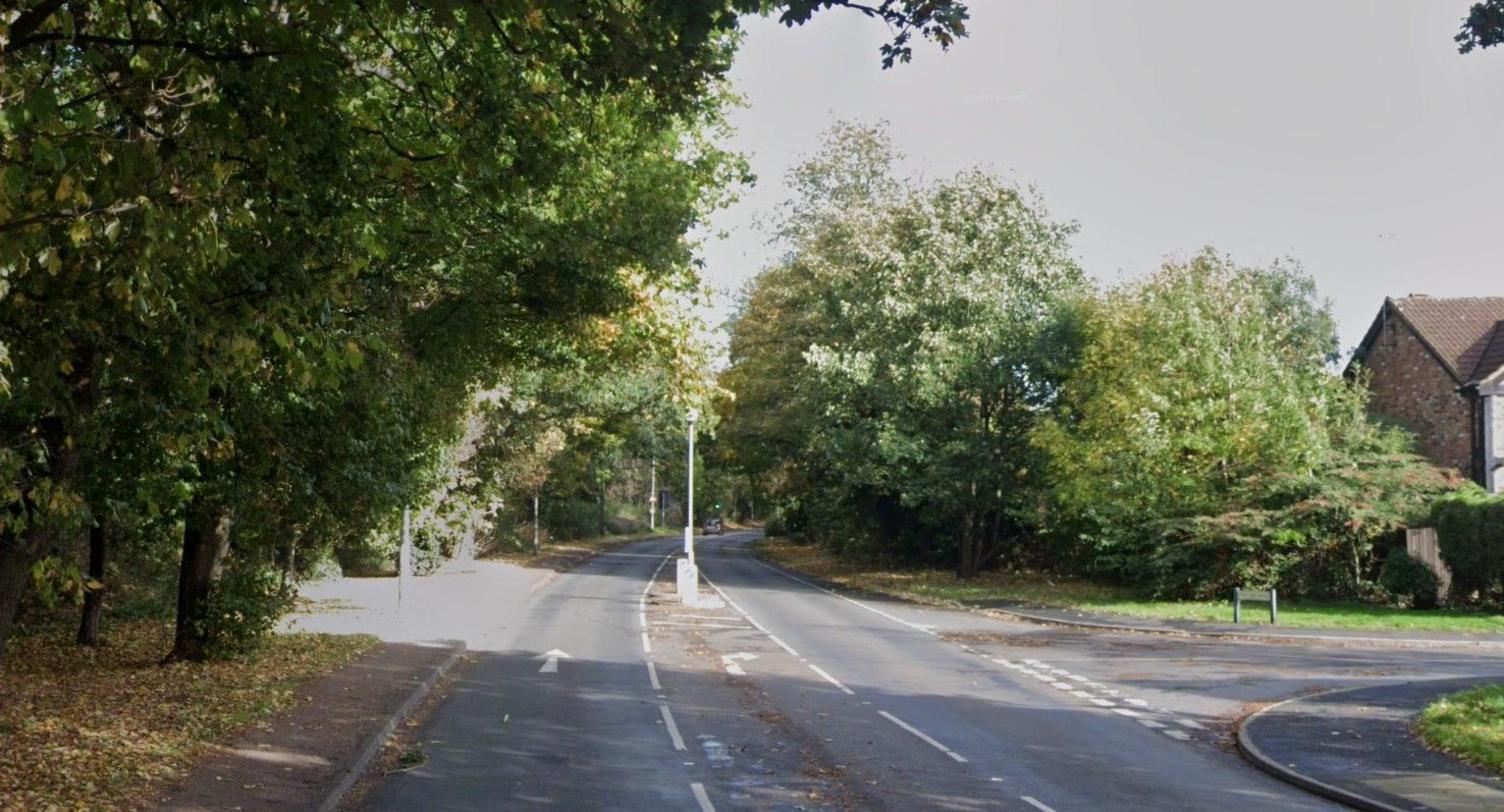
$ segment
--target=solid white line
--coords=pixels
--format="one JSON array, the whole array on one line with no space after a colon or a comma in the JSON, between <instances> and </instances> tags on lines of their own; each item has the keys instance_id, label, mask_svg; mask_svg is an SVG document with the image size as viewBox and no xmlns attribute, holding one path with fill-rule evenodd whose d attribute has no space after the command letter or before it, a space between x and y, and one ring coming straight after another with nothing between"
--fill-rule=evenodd
<instances>
[{"instance_id":1,"label":"solid white line","mask_svg":"<svg viewBox=\"0 0 1504 812\"><path fill-rule=\"evenodd\" d=\"M653 572L650 578L644 588L641 594L645 597L651 590L659 574L669 559L673 557L675 553L669 553L663 557L658 566Z\"/></svg>"},{"instance_id":2,"label":"solid white line","mask_svg":"<svg viewBox=\"0 0 1504 812\"><path fill-rule=\"evenodd\" d=\"M715 812L715 808L711 802L705 789L702 783L691 783L691 789L694 796L699 805L701 812Z\"/></svg>"},{"instance_id":3,"label":"solid white line","mask_svg":"<svg viewBox=\"0 0 1504 812\"><path fill-rule=\"evenodd\" d=\"M916 728L910 725L887 711L879 711L879 714L936 749L944 753L955 761L962 763L967 763L967 759L947 747L938 741Z\"/></svg>"},{"instance_id":4,"label":"solid white line","mask_svg":"<svg viewBox=\"0 0 1504 812\"><path fill-rule=\"evenodd\" d=\"M644 653L651 653L652 650L648 632L643 631L641 636Z\"/></svg>"},{"instance_id":5,"label":"solid white line","mask_svg":"<svg viewBox=\"0 0 1504 812\"><path fill-rule=\"evenodd\" d=\"M816 665L811 663L808 667L828 682L840 689L843 693L854 696L854 692L848 688L835 678Z\"/></svg>"},{"instance_id":6,"label":"solid white line","mask_svg":"<svg viewBox=\"0 0 1504 812\"><path fill-rule=\"evenodd\" d=\"M676 751L684 751L686 747L674 720L669 708L666 704L660 706L661 713L672 742L673 746Z\"/></svg>"},{"instance_id":7,"label":"solid white line","mask_svg":"<svg viewBox=\"0 0 1504 812\"><path fill-rule=\"evenodd\" d=\"M1029 796L1020 796L1022 800L1034 807L1042 812L1056 812L1054 809Z\"/></svg>"},{"instance_id":8,"label":"solid white line","mask_svg":"<svg viewBox=\"0 0 1504 812\"><path fill-rule=\"evenodd\" d=\"M666 627L675 627L717 629L741 629L752 628L747 624L737 624L694 622L658 621L654 625Z\"/></svg>"},{"instance_id":9,"label":"solid white line","mask_svg":"<svg viewBox=\"0 0 1504 812\"><path fill-rule=\"evenodd\" d=\"M817 585L772 566L748 554L750 560L769 570L812 589L829 594L896 623L931 636L937 635L935 629L907 621L862 602Z\"/></svg>"},{"instance_id":10,"label":"solid white line","mask_svg":"<svg viewBox=\"0 0 1504 812\"><path fill-rule=\"evenodd\" d=\"M644 630L648 629L648 625L644 610L640 608L639 611L639 620L640 628Z\"/></svg>"},{"instance_id":11,"label":"solid white line","mask_svg":"<svg viewBox=\"0 0 1504 812\"><path fill-rule=\"evenodd\" d=\"M655 690L662 690L654 662L648 659L646 662L648 672L650 679L650 685Z\"/></svg>"},{"instance_id":12,"label":"solid white line","mask_svg":"<svg viewBox=\"0 0 1504 812\"><path fill-rule=\"evenodd\" d=\"M750 623L786 652L796 658L800 656L793 648L755 620L739 605L717 585L708 578L702 570L701 579L711 587L725 602L746 619Z\"/></svg>"},{"instance_id":13,"label":"solid white line","mask_svg":"<svg viewBox=\"0 0 1504 812\"><path fill-rule=\"evenodd\" d=\"M799 657L798 652L776 635L769 633L767 634L768 638L792 656Z\"/></svg>"}]
</instances>

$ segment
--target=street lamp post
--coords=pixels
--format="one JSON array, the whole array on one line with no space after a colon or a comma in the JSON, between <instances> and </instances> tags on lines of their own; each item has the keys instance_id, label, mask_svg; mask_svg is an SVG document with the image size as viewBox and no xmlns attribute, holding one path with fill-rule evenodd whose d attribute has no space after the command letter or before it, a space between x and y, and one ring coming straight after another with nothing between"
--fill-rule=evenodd
<instances>
[{"instance_id":1,"label":"street lamp post","mask_svg":"<svg viewBox=\"0 0 1504 812\"><path fill-rule=\"evenodd\" d=\"M691 606L696 603L698 592L698 573L695 561L693 535L694 510L694 481L693 476L695 427L699 415L697 409L690 409L687 415L687 486L684 543L685 557L678 562L677 581L678 591L681 602Z\"/></svg>"}]
</instances>

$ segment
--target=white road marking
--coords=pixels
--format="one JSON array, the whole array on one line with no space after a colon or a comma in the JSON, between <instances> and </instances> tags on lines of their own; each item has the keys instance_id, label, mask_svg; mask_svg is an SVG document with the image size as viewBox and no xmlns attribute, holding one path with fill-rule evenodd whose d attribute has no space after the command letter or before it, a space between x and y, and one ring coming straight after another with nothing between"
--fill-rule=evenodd
<instances>
[{"instance_id":1,"label":"white road marking","mask_svg":"<svg viewBox=\"0 0 1504 812\"><path fill-rule=\"evenodd\" d=\"M1146 707L1150 704L1145 700L1134 698L1128 698L1124 700L1127 704L1129 704L1140 707Z\"/></svg>"},{"instance_id":2,"label":"white road marking","mask_svg":"<svg viewBox=\"0 0 1504 812\"><path fill-rule=\"evenodd\" d=\"M744 629L752 627L745 624L736 623L732 624L724 623L696 622L658 621L654 625L666 627L714 628L721 629Z\"/></svg>"},{"instance_id":3,"label":"white road marking","mask_svg":"<svg viewBox=\"0 0 1504 812\"><path fill-rule=\"evenodd\" d=\"M684 742L676 725L668 705L662 704L660 708L663 719L675 750L680 751L686 750Z\"/></svg>"},{"instance_id":4,"label":"white road marking","mask_svg":"<svg viewBox=\"0 0 1504 812\"><path fill-rule=\"evenodd\" d=\"M1082 690L1075 690L1071 692L1079 698L1090 700L1095 699L1094 695L1089 692Z\"/></svg>"},{"instance_id":5,"label":"white road marking","mask_svg":"<svg viewBox=\"0 0 1504 812\"><path fill-rule=\"evenodd\" d=\"M539 657L547 658L538 673L558 673L558 661L562 658L567 659L571 656L559 649L554 649Z\"/></svg>"},{"instance_id":6,"label":"white road marking","mask_svg":"<svg viewBox=\"0 0 1504 812\"><path fill-rule=\"evenodd\" d=\"M933 738L887 711L878 711L880 715L912 734L931 746L940 751L959 763L967 763L967 759L952 750Z\"/></svg>"},{"instance_id":7,"label":"white road marking","mask_svg":"<svg viewBox=\"0 0 1504 812\"><path fill-rule=\"evenodd\" d=\"M744 652L740 652L727 655L722 655L722 660L726 670L729 674L740 676L745 676L746 672L738 663L738 661L749 661L757 658L758 655Z\"/></svg>"},{"instance_id":8,"label":"white road marking","mask_svg":"<svg viewBox=\"0 0 1504 812\"><path fill-rule=\"evenodd\" d=\"M1054 809L1029 796L1020 796L1022 800L1042 812L1056 812Z\"/></svg>"},{"instance_id":9,"label":"white road marking","mask_svg":"<svg viewBox=\"0 0 1504 812\"><path fill-rule=\"evenodd\" d=\"M702 783L695 782L690 785L693 794L699 805L701 812L715 812L715 808L711 802Z\"/></svg>"},{"instance_id":10,"label":"white road marking","mask_svg":"<svg viewBox=\"0 0 1504 812\"><path fill-rule=\"evenodd\" d=\"M1069 679L1085 684L1090 683L1089 679L1083 676L1072 674L1068 675Z\"/></svg>"},{"instance_id":11,"label":"white road marking","mask_svg":"<svg viewBox=\"0 0 1504 812\"><path fill-rule=\"evenodd\" d=\"M1167 729L1162 731L1164 734L1179 741L1188 741L1191 737L1187 733L1177 730Z\"/></svg>"},{"instance_id":12,"label":"white road marking","mask_svg":"<svg viewBox=\"0 0 1504 812\"><path fill-rule=\"evenodd\" d=\"M715 616L675 613L671 616L678 618L684 618L717 621L723 621L731 619L724 616L717 615Z\"/></svg>"},{"instance_id":13,"label":"white road marking","mask_svg":"<svg viewBox=\"0 0 1504 812\"><path fill-rule=\"evenodd\" d=\"M640 628L644 630L648 629L648 625L644 609L640 608L638 613Z\"/></svg>"},{"instance_id":14,"label":"white road marking","mask_svg":"<svg viewBox=\"0 0 1504 812\"><path fill-rule=\"evenodd\" d=\"M798 652L755 620L739 605L707 577L702 570L701 579L711 587L725 602L746 619L750 623L791 656L799 658Z\"/></svg>"},{"instance_id":15,"label":"white road marking","mask_svg":"<svg viewBox=\"0 0 1504 812\"><path fill-rule=\"evenodd\" d=\"M648 632L642 631L641 637L644 653L651 653L652 650Z\"/></svg>"},{"instance_id":16,"label":"white road marking","mask_svg":"<svg viewBox=\"0 0 1504 812\"><path fill-rule=\"evenodd\" d=\"M848 695L854 695L854 692L848 688L838 680L813 663L809 663L808 667L828 682L835 686Z\"/></svg>"},{"instance_id":17,"label":"white road marking","mask_svg":"<svg viewBox=\"0 0 1504 812\"><path fill-rule=\"evenodd\" d=\"M1113 708L1113 712L1132 718L1136 718L1141 715L1135 710L1124 708L1117 708Z\"/></svg>"},{"instance_id":18,"label":"white road marking","mask_svg":"<svg viewBox=\"0 0 1504 812\"><path fill-rule=\"evenodd\" d=\"M1173 720L1178 724L1184 727L1197 730L1205 730L1206 728L1198 722L1194 720L1181 718L1178 717Z\"/></svg>"},{"instance_id":19,"label":"white road marking","mask_svg":"<svg viewBox=\"0 0 1504 812\"><path fill-rule=\"evenodd\" d=\"M748 558L763 567L784 577L821 592L831 595L891 621L931 636L936 634L934 627L910 622L862 602L817 585L772 566L749 554Z\"/></svg>"},{"instance_id":20,"label":"white road marking","mask_svg":"<svg viewBox=\"0 0 1504 812\"><path fill-rule=\"evenodd\" d=\"M1114 707L1115 703L1109 700L1098 698L1092 698L1090 701L1094 704L1103 707Z\"/></svg>"},{"instance_id":21,"label":"white road marking","mask_svg":"<svg viewBox=\"0 0 1504 812\"><path fill-rule=\"evenodd\" d=\"M1149 719L1139 719L1138 722L1142 725L1151 729L1163 729L1167 726L1157 721Z\"/></svg>"},{"instance_id":22,"label":"white road marking","mask_svg":"<svg viewBox=\"0 0 1504 812\"><path fill-rule=\"evenodd\" d=\"M650 658L646 663L648 672L650 679L650 685L655 690L662 690L662 688L657 674L655 664Z\"/></svg>"},{"instance_id":23,"label":"white road marking","mask_svg":"<svg viewBox=\"0 0 1504 812\"><path fill-rule=\"evenodd\" d=\"M1068 682L1061 681L1057 682L1052 682L1051 685L1060 690L1069 692L1075 690L1074 685Z\"/></svg>"}]
</instances>

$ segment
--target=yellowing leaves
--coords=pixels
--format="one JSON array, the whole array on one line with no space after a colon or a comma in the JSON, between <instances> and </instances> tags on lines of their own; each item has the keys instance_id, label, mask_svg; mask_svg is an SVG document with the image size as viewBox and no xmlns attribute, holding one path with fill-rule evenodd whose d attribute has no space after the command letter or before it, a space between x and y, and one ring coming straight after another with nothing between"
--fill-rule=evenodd
<instances>
[{"instance_id":1,"label":"yellowing leaves","mask_svg":"<svg viewBox=\"0 0 1504 812\"><path fill-rule=\"evenodd\" d=\"M72 196L74 185L74 181L71 174L65 174L60 180L55 192L54 197L55 201L61 203L69 201Z\"/></svg>"}]
</instances>

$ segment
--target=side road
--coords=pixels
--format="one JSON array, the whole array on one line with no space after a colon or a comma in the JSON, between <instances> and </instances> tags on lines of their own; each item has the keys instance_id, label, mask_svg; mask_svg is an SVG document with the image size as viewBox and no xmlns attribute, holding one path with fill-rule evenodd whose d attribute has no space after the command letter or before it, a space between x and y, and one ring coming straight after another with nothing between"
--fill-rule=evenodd
<instances>
[{"instance_id":1,"label":"side road","mask_svg":"<svg viewBox=\"0 0 1504 812\"><path fill-rule=\"evenodd\" d=\"M1267 772L1313 792L1360 809L1390 812L1420 810L1463 812L1504 809L1504 780L1425 747L1411 732L1414 716L1438 697L1482 683L1504 680L1503 676L1432 681L1332 691L1280 702L1248 717L1239 728L1238 745L1243 754Z\"/></svg>"}]
</instances>

